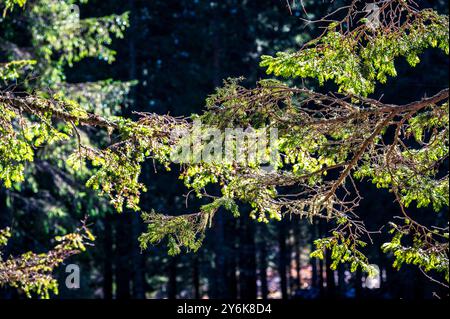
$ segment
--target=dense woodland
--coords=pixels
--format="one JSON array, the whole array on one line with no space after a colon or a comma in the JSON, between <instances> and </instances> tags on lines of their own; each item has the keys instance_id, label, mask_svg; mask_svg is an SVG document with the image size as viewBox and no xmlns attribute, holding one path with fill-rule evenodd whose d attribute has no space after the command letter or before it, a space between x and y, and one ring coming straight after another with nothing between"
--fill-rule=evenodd
<instances>
[{"instance_id":1,"label":"dense woodland","mask_svg":"<svg viewBox=\"0 0 450 319\"><path fill-rule=\"evenodd\" d=\"M23 182L0 179L0 230L10 226L11 236L0 257L20 254L28 251L45 252L54 247L53 238L74 232L78 228L88 228L96 240L86 243L85 251L68 258L64 263L79 264L81 271L81 289L67 289L64 284L66 274L63 266L55 268L54 275L59 284L59 294L50 293L51 298L102 298L106 299L181 298L266 298L301 299L332 298L422 299L448 296L448 287L431 279L415 265L403 264L400 270L394 269L393 253L384 253L380 247L393 238L386 225L394 216L403 214L394 193L374 184L370 178L355 181L362 199L354 210L372 232L373 243L363 249L368 260L379 267L380 287L370 287L368 275L363 266L354 268L348 263L338 263L334 268L330 249L326 251L322 259L309 255L318 248L317 239L326 237L335 226L326 219L310 219L294 213L265 223L253 218L253 203L237 196L240 217L220 207L199 248L190 243L176 255L163 239L160 244L143 246L139 239L148 227L129 201L121 213L116 210L123 202L111 204L108 198L86 183L96 165L84 164L75 169L67 166L65 160L79 142L102 149L117 141L106 132L86 125L68 141L45 145L35 144L34 162L25 164ZM78 1L29 0L22 9L19 1L1 0L0 8L11 7L0 20L0 63L16 60L36 60L31 73L22 76L1 74L0 92L6 101L8 91L19 97L36 95L48 98L60 94L103 118L112 118L117 115L139 121L143 112L179 117L202 113L217 88L238 85L223 80L243 76L242 87L254 87L256 82L276 75L292 87L305 85L323 94L338 91L339 86L331 80L322 85L314 79L266 73L270 60L261 66L261 56L275 56L276 52L294 52L323 33L322 25L305 21L319 19L352 1L208 0L100 0ZM402 57L395 60L396 76L387 71L387 78L366 91L359 91L356 95L369 96L386 104L403 105L434 96L448 87L448 32L446 52L437 47L419 51L420 63L411 63ZM145 212L162 212L169 216L183 215L200 209L210 202L209 196L196 197L179 176L181 168L175 165L168 172L161 163L150 159L142 163L139 180L147 190L140 194L139 208ZM86 44L73 44L77 37L55 32L61 3L79 5L81 20L87 19ZM446 229L447 257L448 263L448 183L447 201L437 208L432 205L411 205L408 210L424 224L432 223ZM448 19L448 0L436 1L416 1L421 9L431 8ZM22 290L4 284L0 289L0 298L27 298ZM438 174L448 174L448 136L445 148ZM215 184L207 186L209 194L220 194L221 186ZM227 112L218 116L234 122ZM7 152L10 148L0 143L0 151ZM440 278L441 274L432 270L432 278ZM0 157L0 167L6 167L6 160Z\"/></svg>"}]
</instances>

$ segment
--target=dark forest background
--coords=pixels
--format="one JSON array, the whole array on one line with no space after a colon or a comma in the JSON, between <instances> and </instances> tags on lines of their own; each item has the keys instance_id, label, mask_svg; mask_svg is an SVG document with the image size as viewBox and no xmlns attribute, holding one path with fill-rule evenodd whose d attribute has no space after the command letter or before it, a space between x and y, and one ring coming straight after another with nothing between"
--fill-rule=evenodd
<instances>
[{"instance_id":1,"label":"dark forest background","mask_svg":"<svg viewBox=\"0 0 450 319\"><path fill-rule=\"evenodd\" d=\"M59 298L246 298L365 298L412 299L431 298L442 289L427 279L419 270L404 265L400 273L392 269L392 257L383 254L379 248L386 239L386 230L374 237L374 244L369 252L370 261L380 267L381 281L379 289L367 289L365 275L359 272L352 274L346 265L333 272L326 257L324 261L308 258L313 240L326 234L330 227L323 223L311 223L294 217L267 224L258 223L248 218L248 207L241 206L242 218L235 219L227 212L218 213L212 228L208 232L203 247L196 253L186 253L170 258L164 243L141 252L136 239L145 227L137 213L126 211L120 215L87 189L80 209L72 209L74 204L68 200L63 214L56 217L37 204L25 206L19 198L28 198L26 189L16 193L15 200L9 201L3 188L0 192L0 227L13 223L20 235L14 236L7 250L17 252L29 250L44 251L55 229L68 228L87 215L97 238L95 245L86 252L69 260L81 267L81 287L77 291L64 288L64 266L58 271L61 284ZM266 76L258 64L261 55L289 49L296 49L321 31L312 26L305 26L303 9L297 6L288 9L284 0L160 0L92 0L80 7L82 16L99 16L130 11L131 25L124 39L114 40L113 47L117 52L117 61L111 65L93 59L84 61L67 70L68 82L86 82L109 78L125 81L134 80L140 81L131 91L128 102L122 106L121 114L133 117L133 110L174 115L188 115L201 111L206 97L226 78L244 76L247 86ZM383 96L384 101L400 104L429 96L448 86L448 56L430 49L422 58L422 63L412 69L399 59L399 74L376 92L375 97ZM174 215L193 210L203 202L190 195L188 209L185 204L187 191L177 176L177 169L167 172L149 162L144 168L142 179L149 189L142 199L141 206L144 211L154 210ZM371 230L379 230L388 217L398 213L392 194L368 184L361 185L363 200L359 212ZM305 1L307 11L312 18L323 16L329 9L329 1ZM442 13L448 13L448 1L417 1L424 6L434 7ZM47 181L49 192L59 185L44 170L39 177L41 181ZM1 288L0 298L14 298L17 293L14 289ZM319 90L333 90L332 85ZM430 218L437 218L430 212Z\"/></svg>"}]
</instances>

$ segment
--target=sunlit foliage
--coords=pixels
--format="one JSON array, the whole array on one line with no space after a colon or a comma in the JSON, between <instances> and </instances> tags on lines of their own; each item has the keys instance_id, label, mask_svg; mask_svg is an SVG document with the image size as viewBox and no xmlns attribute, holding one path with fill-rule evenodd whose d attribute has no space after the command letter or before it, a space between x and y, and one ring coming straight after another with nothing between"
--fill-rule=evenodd
<instances>
[{"instance_id":1,"label":"sunlit foliage","mask_svg":"<svg viewBox=\"0 0 450 319\"><path fill-rule=\"evenodd\" d=\"M82 107L83 99L75 95L19 95L8 93L0 95L0 177L6 187L25 179L24 168L33 160L35 147L78 136L78 142L67 162L75 171L92 164L87 185L107 197L120 213L124 207L140 212L139 200L146 187L139 180L142 162L150 158L170 169L170 156L179 141L170 137L174 129L192 130L194 119L221 129L237 127L276 127L279 133L278 154L265 168L260 161L234 162L221 161L193 163L188 160L180 163L182 169L180 177L197 196L211 199L211 203L202 207L199 212L180 216L168 216L156 213L142 213L149 230L140 236L141 248L167 240L170 254L179 254L183 247L195 251L200 247L205 230L222 207L238 217L239 213L238 201L252 206L251 217L261 222L287 218L291 213L310 220L323 219L335 226L329 237L315 240L316 249L311 256L323 258L325 249L331 249L334 269L341 263L350 263L352 272L359 268L371 274L375 272L363 250L376 235L354 211L362 199L356 181L365 179L392 193L404 214L399 218L392 217L391 228L392 240L381 248L386 252L393 253L395 268L405 263L418 265L423 271L437 273L448 282L448 225L424 225L409 216L408 211L412 204L419 208L431 207L437 212L448 211L448 172L443 164L448 158L448 88L430 97L403 105L393 105L368 97L378 84L385 84L388 77L396 77L395 61L402 56L412 67L420 62L420 54L427 48L438 48L448 55L448 17L431 10L419 10L411 1L389 0L383 5L379 24L368 24L358 6L364 4L355 0L344 19L327 24L324 34L294 53L281 53L274 57L263 56L262 63L268 73L288 78L314 78L321 84L332 82L338 86L338 93L321 94L304 87L293 87L280 80L262 80L253 88L246 88L236 79L228 80L207 99L207 109L201 114L184 119L152 114L141 114L138 121L90 112L96 109ZM95 56L111 61L115 55L106 47L112 34L121 37L126 16L82 22L80 33L100 38L100 43L92 44L89 40L73 43L61 42L59 35L46 30L43 24L35 24L44 35L35 37L36 43L52 43L36 53L43 62L37 70L43 73L42 79L63 88L63 65L69 65L86 56ZM96 127L107 132L114 142L105 149L83 143L78 132L83 126ZM222 196L207 194L207 185L218 185ZM64 54L56 61L52 61L52 52L62 50ZM99 34L99 23L110 31ZM46 8L34 8L28 14L35 14ZM6 79L17 71L3 71Z\"/></svg>"}]
</instances>

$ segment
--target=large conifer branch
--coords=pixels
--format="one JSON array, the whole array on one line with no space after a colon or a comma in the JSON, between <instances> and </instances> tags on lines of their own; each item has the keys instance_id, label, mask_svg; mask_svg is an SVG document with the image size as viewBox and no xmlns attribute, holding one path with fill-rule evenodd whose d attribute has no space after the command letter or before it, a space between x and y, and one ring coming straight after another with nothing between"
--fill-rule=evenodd
<instances>
[{"instance_id":1,"label":"large conifer branch","mask_svg":"<svg viewBox=\"0 0 450 319\"><path fill-rule=\"evenodd\" d=\"M41 98L33 96L20 97L9 94L0 94L0 103L1 103L9 107L26 114L43 115L47 113L51 114L53 118L61 120L66 122L79 123L79 125L100 127L105 128L117 128L117 124L113 121L108 120L101 116L87 112L82 111L82 114L75 114L68 109L73 107L63 102L54 100Z\"/></svg>"}]
</instances>

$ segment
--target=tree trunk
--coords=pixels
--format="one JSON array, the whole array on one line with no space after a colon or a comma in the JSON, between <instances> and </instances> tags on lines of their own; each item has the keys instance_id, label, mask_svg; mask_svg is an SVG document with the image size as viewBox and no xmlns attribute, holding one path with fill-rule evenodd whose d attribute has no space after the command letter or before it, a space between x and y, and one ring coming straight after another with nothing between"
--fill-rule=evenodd
<instances>
[{"instance_id":1,"label":"tree trunk","mask_svg":"<svg viewBox=\"0 0 450 319\"><path fill-rule=\"evenodd\" d=\"M312 270L311 287L316 288L318 288L318 270L317 259L315 258L311 258L310 261Z\"/></svg>"},{"instance_id":2,"label":"tree trunk","mask_svg":"<svg viewBox=\"0 0 450 319\"><path fill-rule=\"evenodd\" d=\"M320 288L319 281L319 272L318 259L316 258L311 258L310 256L310 262L312 270L311 279L311 287L316 288ZM316 222L313 222L310 226L310 245L311 251L315 251L315 247L314 242L318 235L318 226Z\"/></svg>"},{"instance_id":3,"label":"tree trunk","mask_svg":"<svg viewBox=\"0 0 450 319\"><path fill-rule=\"evenodd\" d=\"M227 283L227 288L225 297L232 299L238 299L238 283L237 270L238 264L237 257L238 248L237 237L236 235L239 231L237 225L237 221L235 218L228 215L225 221L225 230L226 230L224 235L225 239L225 259L226 269L225 280Z\"/></svg>"},{"instance_id":4,"label":"tree trunk","mask_svg":"<svg viewBox=\"0 0 450 319\"><path fill-rule=\"evenodd\" d=\"M365 296L363 296L362 281L362 271L358 268L355 273L354 283L355 287L355 298L357 299L361 299Z\"/></svg>"},{"instance_id":5,"label":"tree trunk","mask_svg":"<svg viewBox=\"0 0 450 319\"><path fill-rule=\"evenodd\" d=\"M297 290L299 290L302 288L301 275L301 237L300 226L298 225L298 221L294 221L293 228L294 244L295 256L296 272L295 285Z\"/></svg>"},{"instance_id":6,"label":"tree trunk","mask_svg":"<svg viewBox=\"0 0 450 319\"><path fill-rule=\"evenodd\" d=\"M336 287L335 278L334 274L335 274L334 270L331 269L332 261L333 263L331 256L331 250L327 249L325 253L325 257L326 277L327 297L330 298L335 298L336 294ZM330 229L330 225L322 222L321 226L323 233L321 234L321 238L326 235Z\"/></svg>"},{"instance_id":7,"label":"tree trunk","mask_svg":"<svg viewBox=\"0 0 450 319\"><path fill-rule=\"evenodd\" d=\"M338 267L338 287L337 291L338 291L340 297L345 297L345 292L346 294L347 289L345 281L345 265L341 264Z\"/></svg>"},{"instance_id":8,"label":"tree trunk","mask_svg":"<svg viewBox=\"0 0 450 319\"><path fill-rule=\"evenodd\" d=\"M115 270L116 286L117 287L116 294L116 299L129 299L131 295L130 294L130 283L131 279L130 268L131 268L130 261L130 213L123 213L116 216L116 232L115 236L116 244L116 252L115 256L116 264Z\"/></svg>"},{"instance_id":9,"label":"tree trunk","mask_svg":"<svg viewBox=\"0 0 450 319\"><path fill-rule=\"evenodd\" d=\"M265 300L268 298L268 291L267 268L268 263L267 258L266 238L265 233L267 230L267 226L264 224L258 224L258 235L259 241L258 245L259 251L259 259L258 263L259 267L259 279L261 283L261 298Z\"/></svg>"},{"instance_id":10,"label":"tree trunk","mask_svg":"<svg viewBox=\"0 0 450 319\"><path fill-rule=\"evenodd\" d=\"M103 272L103 293L104 299L110 300L113 299L113 245L112 222L113 222L110 213L104 219L104 232L103 237L104 235L103 245L104 249Z\"/></svg>"},{"instance_id":11,"label":"tree trunk","mask_svg":"<svg viewBox=\"0 0 450 319\"><path fill-rule=\"evenodd\" d=\"M324 277L324 261L325 260L321 259L319 261L319 266L318 281L320 292L320 297L323 298L325 297ZM317 226L318 230L318 237L315 238L322 238L323 236L323 228L322 223L320 220Z\"/></svg>"},{"instance_id":12,"label":"tree trunk","mask_svg":"<svg viewBox=\"0 0 450 319\"><path fill-rule=\"evenodd\" d=\"M213 284L210 292L211 296L215 299L224 298L227 289L226 288L227 283L225 279L226 275L225 255L225 251L224 247L225 243L224 236L224 220L223 211L219 210L220 211L216 214L214 231L215 235L214 242L214 264L212 276L212 280Z\"/></svg>"},{"instance_id":13,"label":"tree trunk","mask_svg":"<svg viewBox=\"0 0 450 319\"><path fill-rule=\"evenodd\" d=\"M168 299L176 299L177 297L177 269L178 257L170 257L169 262L169 273L168 290L167 288L168 294Z\"/></svg>"},{"instance_id":14,"label":"tree trunk","mask_svg":"<svg viewBox=\"0 0 450 319\"><path fill-rule=\"evenodd\" d=\"M240 243L239 258L240 276L239 280L240 290L240 299L257 299L256 266L256 258L255 251L256 253L255 242L255 224L250 218L246 211L240 219Z\"/></svg>"},{"instance_id":15,"label":"tree trunk","mask_svg":"<svg viewBox=\"0 0 450 319\"><path fill-rule=\"evenodd\" d=\"M331 251L327 249L326 254L326 276L327 296L329 298L334 298L336 294L336 287L334 275L334 271L331 268L332 261L331 256Z\"/></svg>"},{"instance_id":16,"label":"tree trunk","mask_svg":"<svg viewBox=\"0 0 450 319\"><path fill-rule=\"evenodd\" d=\"M282 295L282 299L288 299L287 276L286 270L287 266L286 261L286 233L285 235L286 229L286 224L285 226L286 221L284 219L279 222L279 232L278 236L279 248L279 259L278 270L280 278L280 287Z\"/></svg>"},{"instance_id":17,"label":"tree trunk","mask_svg":"<svg viewBox=\"0 0 450 319\"><path fill-rule=\"evenodd\" d=\"M142 225L140 217L137 212L131 212L132 216L131 217L131 252L133 271L132 276L133 288L132 286L133 298L138 299L145 299L145 263L143 255L141 253L138 241L138 238L142 231ZM129 69L129 76L130 80L137 80L139 77L137 73L137 69L136 36L137 29L136 27L138 23L136 7L135 6L135 0L129 0L130 26L128 35L129 57L128 61ZM137 87L131 87L129 95L133 104L133 109L138 110L141 103L138 102ZM142 175L144 178L144 182L148 182L148 165L143 165L142 171ZM144 210L149 211L148 207L144 207L145 203L149 202L148 193L145 193L142 197L142 205Z\"/></svg>"},{"instance_id":18,"label":"tree trunk","mask_svg":"<svg viewBox=\"0 0 450 319\"><path fill-rule=\"evenodd\" d=\"M200 285L200 278L199 259L199 252L198 252L193 255L192 259L193 279L193 289L194 297L195 299L199 299L201 298Z\"/></svg>"},{"instance_id":19,"label":"tree trunk","mask_svg":"<svg viewBox=\"0 0 450 319\"><path fill-rule=\"evenodd\" d=\"M144 275L145 264L143 256L140 250L138 239L142 231L140 219L137 212L132 212L131 220L132 236L131 238L132 240L131 244L132 248L131 254L132 252L133 279L133 299L145 299L145 273Z\"/></svg>"},{"instance_id":20,"label":"tree trunk","mask_svg":"<svg viewBox=\"0 0 450 319\"><path fill-rule=\"evenodd\" d=\"M230 283L226 281L227 273L226 265L225 232L225 224L224 211L219 210L215 219L215 234L216 234L214 242L214 268L213 279L214 285L211 290L211 296L216 299L229 297L229 292L228 285ZM212 84L216 87L220 86L221 82L220 69L221 69L220 60L220 31L218 5L214 8L212 8L212 16L210 28L211 35L212 57Z\"/></svg>"}]
</instances>

